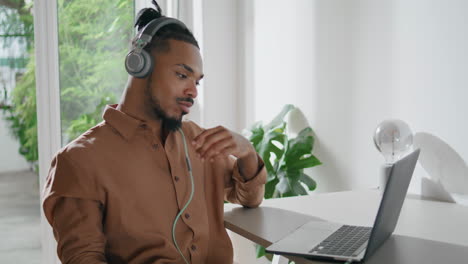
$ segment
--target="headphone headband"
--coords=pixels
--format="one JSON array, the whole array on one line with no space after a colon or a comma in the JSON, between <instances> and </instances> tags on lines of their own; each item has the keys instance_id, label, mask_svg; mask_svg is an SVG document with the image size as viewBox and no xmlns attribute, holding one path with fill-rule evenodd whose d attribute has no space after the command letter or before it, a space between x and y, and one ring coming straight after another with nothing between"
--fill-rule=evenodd
<instances>
[{"instance_id":1,"label":"headphone headband","mask_svg":"<svg viewBox=\"0 0 468 264\"><path fill-rule=\"evenodd\" d=\"M125 62L125 66L128 73L133 76L140 78L144 78L149 75L152 70L154 64L152 56L147 52L144 49L151 41L158 31L163 27L170 24L176 24L180 26L185 29L187 28L185 24L179 20L173 18L167 17L160 17L149 22L143 29L142 28L132 42L132 50L127 54Z\"/></svg>"},{"instance_id":2,"label":"headphone headband","mask_svg":"<svg viewBox=\"0 0 468 264\"><path fill-rule=\"evenodd\" d=\"M150 42L153 37L154 37L158 30L165 26L169 24L175 24L179 25L184 28L187 28L185 24L179 20L173 18L167 17L161 17L156 19L155 19L150 22L141 30L140 31L136 38L139 39L145 39L145 41L148 37Z\"/></svg>"}]
</instances>

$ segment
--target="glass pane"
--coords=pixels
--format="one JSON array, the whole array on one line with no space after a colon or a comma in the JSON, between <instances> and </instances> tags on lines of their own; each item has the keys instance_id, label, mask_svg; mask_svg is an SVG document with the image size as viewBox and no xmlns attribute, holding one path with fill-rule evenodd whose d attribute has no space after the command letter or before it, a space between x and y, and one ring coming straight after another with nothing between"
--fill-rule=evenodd
<instances>
[{"instance_id":1,"label":"glass pane","mask_svg":"<svg viewBox=\"0 0 468 264\"><path fill-rule=\"evenodd\" d=\"M0 238L0 263L40 263L41 251L40 237L39 182L37 171L38 150L37 139L36 97L35 76L32 1L16 0L0 1Z\"/></svg>"},{"instance_id":2,"label":"glass pane","mask_svg":"<svg viewBox=\"0 0 468 264\"><path fill-rule=\"evenodd\" d=\"M102 120L102 113L105 105L117 103L124 88L127 80L127 74L124 67L124 59L129 47L130 40L133 36L134 1L130 0L58 0L58 23L60 79L62 145L66 144Z\"/></svg>"}]
</instances>

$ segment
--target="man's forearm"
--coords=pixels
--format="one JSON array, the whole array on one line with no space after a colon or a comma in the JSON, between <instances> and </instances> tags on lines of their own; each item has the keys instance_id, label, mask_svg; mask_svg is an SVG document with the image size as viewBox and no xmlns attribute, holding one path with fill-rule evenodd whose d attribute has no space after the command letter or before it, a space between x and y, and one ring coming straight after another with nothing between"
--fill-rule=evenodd
<instances>
[{"instance_id":1,"label":"man's forearm","mask_svg":"<svg viewBox=\"0 0 468 264\"><path fill-rule=\"evenodd\" d=\"M259 166L257 154L254 150L244 157L238 159L238 168L240 173L245 180L248 181L257 175L259 168Z\"/></svg>"}]
</instances>

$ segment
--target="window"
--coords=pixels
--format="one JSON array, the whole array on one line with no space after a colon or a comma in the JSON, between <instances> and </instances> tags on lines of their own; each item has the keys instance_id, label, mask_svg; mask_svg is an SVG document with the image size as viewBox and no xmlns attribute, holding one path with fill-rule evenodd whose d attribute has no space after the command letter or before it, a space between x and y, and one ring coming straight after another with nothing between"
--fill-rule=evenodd
<instances>
[{"instance_id":1,"label":"window","mask_svg":"<svg viewBox=\"0 0 468 264\"><path fill-rule=\"evenodd\" d=\"M129 47L130 42L133 35L134 3L129 0L57 0L58 20L58 39L59 61L60 91L60 101L62 145L66 144L102 120L102 113L105 105L118 103L118 101L127 81L127 74L124 67L124 59Z\"/></svg>"}]
</instances>

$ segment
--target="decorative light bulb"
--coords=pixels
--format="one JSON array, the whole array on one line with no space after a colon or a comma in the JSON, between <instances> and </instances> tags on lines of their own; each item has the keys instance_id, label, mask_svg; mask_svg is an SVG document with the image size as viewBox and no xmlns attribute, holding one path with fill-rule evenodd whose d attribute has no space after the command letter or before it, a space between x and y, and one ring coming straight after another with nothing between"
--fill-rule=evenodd
<instances>
[{"instance_id":1,"label":"decorative light bulb","mask_svg":"<svg viewBox=\"0 0 468 264\"><path fill-rule=\"evenodd\" d=\"M412 149L413 141L413 136L412 132L409 127L406 123L400 120L396 119L389 119L391 120L386 120L379 124L376 129L374 135L374 142L377 149L381 152L385 159L386 163L391 164L395 162L406 154Z\"/></svg>"}]
</instances>

